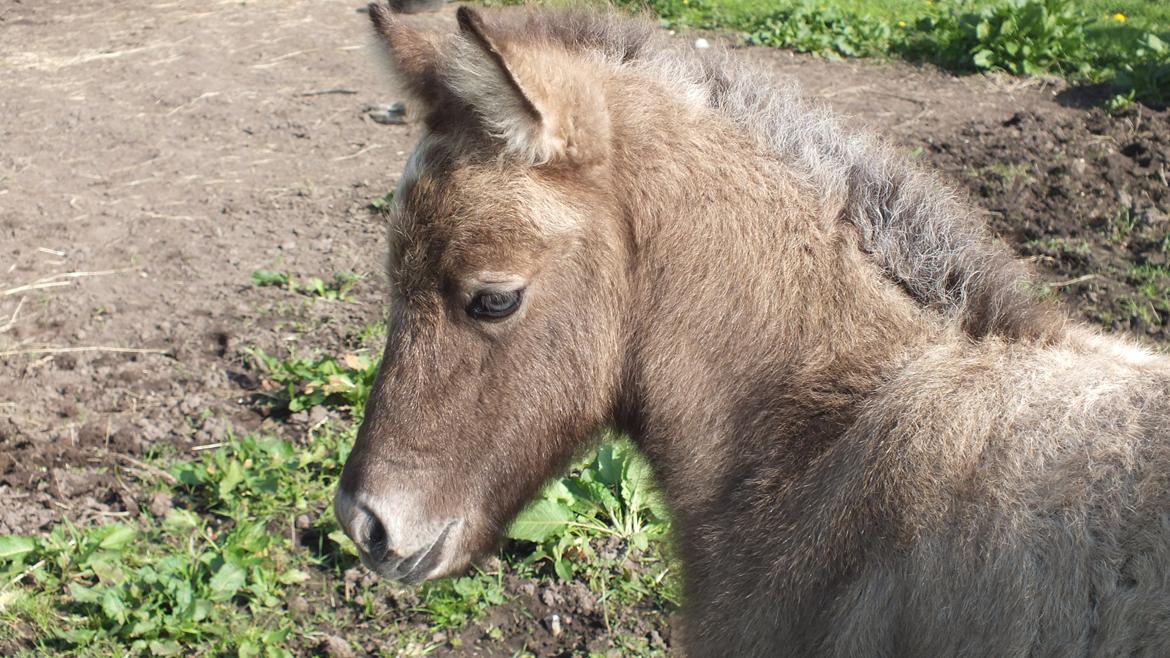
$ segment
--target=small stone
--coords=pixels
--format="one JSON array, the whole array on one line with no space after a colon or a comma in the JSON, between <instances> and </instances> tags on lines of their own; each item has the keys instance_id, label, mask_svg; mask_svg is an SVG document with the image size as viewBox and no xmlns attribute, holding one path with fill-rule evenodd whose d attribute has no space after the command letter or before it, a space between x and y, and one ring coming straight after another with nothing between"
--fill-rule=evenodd
<instances>
[{"instance_id":1,"label":"small stone","mask_svg":"<svg viewBox=\"0 0 1170 658\"><path fill-rule=\"evenodd\" d=\"M666 644L657 630L651 630L649 638L650 647L657 649L666 649Z\"/></svg>"},{"instance_id":2,"label":"small stone","mask_svg":"<svg viewBox=\"0 0 1170 658\"><path fill-rule=\"evenodd\" d=\"M1154 206L1148 206L1139 212L1144 224L1154 226L1166 223L1170 218L1164 213Z\"/></svg>"},{"instance_id":3,"label":"small stone","mask_svg":"<svg viewBox=\"0 0 1170 658\"><path fill-rule=\"evenodd\" d=\"M311 425L317 425L328 419L328 411L322 405L316 405L309 411L308 422Z\"/></svg>"},{"instance_id":4,"label":"small stone","mask_svg":"<svg viewBox=\"0 0 1170 658\"><path fill-rule=\"evenodd\" d=\"M540 592L540 600L545 606L554 607L560 603L559 598L551 589L546 587Z\"/></svg>"},{"instance_id":5,"label":"small stone","mask_svg":"<svg viewBox=\"0 0 1170 658\"><path fill-rule=\"evenodd\" d=\"M201 428L210 442L216 442L223 441L227 436L227 429L226 425L222 419L214 416L205 420Z\"/></svg>"},{"instance_id":6,"label":"small stone","mask_svg":"<svg viewBox=\"0 0 1170 658\"><path fill-rule=\"evenodd\" d=\"M297 515L295 522L296 529L302 530L306 530L310 528L312 524L311 518L307 514Z\"/></svg>"},{"instance_id":7,"label":"small stone","mask_svg":"<svg viewBox=\"0 0 1170 658\"><path fill-rule=\"evenodd\" d=\"M294 595L288 600L287 605L289 612L295 616L304 616L309 610L309 605L306 599L299 595Z\"/></svg>"},{"instance_id":8,"label":"small stone","mask_svg":"<svg viewBox=\"0 0 1170 658\"><path fill-rule=\"evenodd\" d=\"M170 496L162 491L153 496L149 507L151 514L160 518L165 517L173 507L173 502Z\"/></svg>"},{"instance_id":9,"label":"small stone","mask_svg":"<svg viewBox=\"0 0 1170 658\"><path fill-rule=\"evenodd\" d=\"M291 415L288 419L290 423L300 424L304 424L308 422L309 418L308 413L304 411L300 411Z\"/></svg>"},{"instance_id":10,"label":"small stone","mask_svg":"<svg viewBox=\"0 0 1170 658\"><path fill-rule=\"evenodd\" d=\"M322 653L330 658L351 658L355 655L348 642L341 638L333 635L328 635L322 641L320 647Z\"/></svg>"},{"instance_id":11,"label":"small stone","mask_svg":"<svg viewBox=\"0 0 1170 658\"><path fill-rule=\"evenodd\" d=\"M385 125L402 125L406 123L406 107L404 103L400 102L396 102L388 105L372 105L365 108L368 116L377 123Z\"/></svg>"},{"instance_id":12,"label":"small stone","mask_svg":"<svg viewBox=\"0 0 1170 658\"><path fill-rule=\"evenodd\" d=\"M548 627L550 632L554 637L558 637L562 632L561 620L559 615L554 613L548 620Z\"/></svg>"},{"instance_id":13,"label":"small stone","mask_svg":"<svg viewBox=\"0 0 1170 658\"><path fill-rule=\"evenodd\" d=\"M694 47L697 49L706 49L710 47L709 43L706 39L702 38L697 38L694 43Z\"/></svg>"}]
</instances>

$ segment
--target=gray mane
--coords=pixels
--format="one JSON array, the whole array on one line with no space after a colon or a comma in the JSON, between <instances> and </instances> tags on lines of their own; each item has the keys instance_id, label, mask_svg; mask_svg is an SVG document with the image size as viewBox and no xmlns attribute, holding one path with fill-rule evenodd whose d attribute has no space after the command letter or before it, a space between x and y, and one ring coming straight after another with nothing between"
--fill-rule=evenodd
<instances>
[{"instance_id":1,"label":"gray mane","mask_svg":"<svg viewBox=\"0 0 1170 658\"><path fill-rule=\"evenodd\" d=\"M582 51L600 53L612 62L653 67L672 83L699 87L711 105L773 151L828 202L842 207L841 220L857 227L862 247L885 273L919 303L957 321L973 338L995 335L1010 339L1052 337L1061 327L1060 315L1034 297L1029 272L1007 247L991 238L978 214L935 176L921 171L891 147L868 135L845 129L831 112L803 100L797 89L749 67L721 50L705 51L684 48L662 36L649 20L629 20L614 13L580 9L552 12L520 12L502 15L504 22L517 21L508 32Z\"/></svg>"}]
</instances>

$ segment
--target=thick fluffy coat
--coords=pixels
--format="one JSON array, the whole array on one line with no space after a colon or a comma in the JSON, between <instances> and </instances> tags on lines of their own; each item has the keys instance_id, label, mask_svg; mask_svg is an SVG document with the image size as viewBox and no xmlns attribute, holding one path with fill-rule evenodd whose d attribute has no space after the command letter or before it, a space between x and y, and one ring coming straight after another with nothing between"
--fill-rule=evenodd
<instances>
[{"instance_id":1,"label":"thick fluffy coat","mask_svg":"<svg viewBox=\"0 0 1170 658\"><path fill-rule=\"evenodd\" d=\"M1026 269L987 235L972 209L937 181L873 139L844 130L833 117L722 54L679 48L643 23L601 13L516 11L487 17L461 9L459 36L417 33L378 6L370 10L399 80L419 101L426 130L398 190L391 237L391 332L380 376L339 492L337 514L373 569L408 582L453 573L493 547L501 529L527 498L602 426L625 429L651 458L675 515L687 597L685 645L691 655L1169 655L1170 639L1170 361L1076 325L1034 298ZM486 321L473 312L486 289L517 302L507 316Z\"/></svg>"}]
</instances>

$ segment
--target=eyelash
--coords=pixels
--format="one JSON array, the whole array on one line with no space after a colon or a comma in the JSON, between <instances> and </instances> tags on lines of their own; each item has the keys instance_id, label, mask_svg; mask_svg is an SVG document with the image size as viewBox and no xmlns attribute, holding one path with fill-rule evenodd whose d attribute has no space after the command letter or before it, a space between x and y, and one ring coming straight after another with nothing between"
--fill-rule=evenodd
<instances>
[{"instance_id":1,"label":"eyelash","mask_svg":"<svg viewBox=\"0 0 1170 658\"><path fill-rule=\"evenodd\" d=\"M524 290L484 290L476 292L466 310L469 316L474 319L484 321L501 320L513 314L521 305Z\"/></svg>"}]
</instances>

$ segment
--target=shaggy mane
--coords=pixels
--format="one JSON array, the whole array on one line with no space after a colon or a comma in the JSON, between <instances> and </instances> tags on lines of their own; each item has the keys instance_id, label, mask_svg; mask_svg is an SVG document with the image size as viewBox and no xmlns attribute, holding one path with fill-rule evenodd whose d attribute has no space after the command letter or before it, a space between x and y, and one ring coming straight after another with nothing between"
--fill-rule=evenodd
<instances>
[{"instance_id":1,"label":"shaggy mane","mask_svg":"<svg viewBox=\"0 0 1170 658\"><path fill-rule=\"evenodd\" d=\"M646 17L631 19L612 11L573 9L536 12L529 10L495 13L489 20L512 38L539 43L556 43L564 48L653 72L686 95L701 98L775 153L814 189L824 193L826 203L842 206L841 219L857 228L863 248L883 271L917 302L958 322L973 339L991 335L1009 339L1051 339L1061 331L1064 317L1034 295L1029 272L1004 244L992 239L978 213L935 176L922 171L888 145L869 135L844 128L831 112L804 100L794 85L783 83L734 59L720 49L695 50L664 37Z\"/></svg>"}]
</instances>

